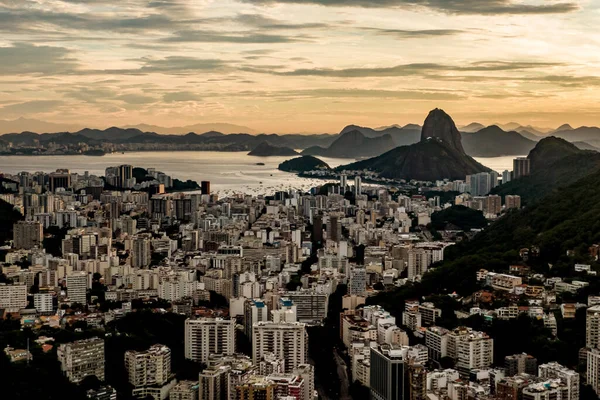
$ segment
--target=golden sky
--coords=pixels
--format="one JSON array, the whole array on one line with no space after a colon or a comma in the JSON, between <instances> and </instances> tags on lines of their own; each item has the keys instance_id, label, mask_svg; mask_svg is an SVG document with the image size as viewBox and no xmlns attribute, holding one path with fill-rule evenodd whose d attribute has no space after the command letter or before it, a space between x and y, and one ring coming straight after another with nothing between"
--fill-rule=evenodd
<instances>
[{"instance_id":1,"label":"golden sky","mask_svg":"<svg viewBox=\"0 0 600 400\"><path fill-rule=\"evenodd\" d=\"M516 121L524 125L555 127L566 122L574 126L600 125L600 1L578 0L183 0L0 0L0 119L33 118L54 122L83 124L92 127L145 123L166 126L179 126L197 123L226 122L248 126L262 132L337 132L350 123L374 127L393 124L422 123L429 109L443 107L459 125L475 121L487 124Z\"/></svg>"}]
</instances>

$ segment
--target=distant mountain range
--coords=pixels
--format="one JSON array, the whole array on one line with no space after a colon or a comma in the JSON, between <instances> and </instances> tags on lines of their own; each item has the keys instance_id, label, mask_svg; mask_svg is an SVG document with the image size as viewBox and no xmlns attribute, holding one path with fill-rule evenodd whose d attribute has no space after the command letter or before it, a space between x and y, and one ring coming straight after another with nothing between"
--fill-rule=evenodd
<instances>
[{"instance_id":1,"label":"distant mountain range","mask_svg":"<svg viewBox=\"0 0 600 400\"><path fill-rule=\"evenodd\" d=\"M526 138L521 134L514 131L507 132L495 125L481 129L474 133L462 133L462 143L467 154L477 157L494 157L508 155L522 155L526 154L535 147L537 142Z\"/></svg>"},{"instance_id":2,"label":"distant mountain range","mask_svg":"<svg viewBox=\"0 0 600 400\"><path fill-rule=\"evenodd\" d=\"M463 179L468 175L480 172L490 171L490 169L479 163L465 153L461 139L461 135L450 116L440 109L436 109L431 111L424 122L419 143L397 147L379 156L347 165L338 167L337 170L367 170L376 172L382 177L394 179L432 181L446 179Z\"/></svg>"},{"instance_id":3,"label":"distant mountain range","mask_svg":"<svg viewBox=\"0 0 600 400\"><path fill-rule=\"evenodd\" d=\"M112 144L117 151L205 150L209 151L251 151L264 142L275 147L286 147L290 149L305 149L301 154L340 158L366 158L380 155L397 147L415 144L422 141L422 127L416 124L383 126L375 129L356 125L348 125L338 134L305 135L301 134L253 134L253 130L243 126L231 124L199 124L173 128L166 128L143 124L136 127L97 129L88 128L40 134L25 130L20 133L8 133L0 136L0 144L11 142L13 146L32 147L52 143L68 146L83 143L93 146ZM583 150L598 150L600 146L600 127L585 127L573 128L568 123L543 134L544 129L512 123L485 127L481 123L474 122L457 130L462 133L460 143L467 155L477 157L513 156L527 154L541 138L551 135L565 139ZM0 121L0 131L26 126L37 126L40 132L51 130L60 125L22 118L14 121ZM247 131L243 133L229 133L241 130Z\"/></svg>"}]
</instances>

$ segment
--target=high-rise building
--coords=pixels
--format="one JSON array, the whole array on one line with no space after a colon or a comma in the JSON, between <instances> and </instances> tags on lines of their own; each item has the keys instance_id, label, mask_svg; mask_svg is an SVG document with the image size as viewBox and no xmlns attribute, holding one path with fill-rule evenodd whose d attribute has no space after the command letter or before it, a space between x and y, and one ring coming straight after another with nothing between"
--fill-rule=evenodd
<instances>
[{"instance_id":1,"label":"high-rise building","mask_svg":"<svg viewBox=\"0 0 600 400\"><path fill-rule=\"evenodd\" d=\"M313 220L312 239L314 242L322 242L323 240L323 218L321 214L320 214L313 216Z\"/></svg>"},{"instance_id":2,"label":"high-rise building","mask_svg":"<svg viewBox=\"0 0 600 400\"><path fill-rule=\"evenodd\" d=\"M86 339L60 345L57 350L57 356L58 360L61 364L61 370L72 383L79 383L87 376L95 376L102 382L105 378L105 374L104 370L105 364L104 339L97 338Z\"/></svg>"},{"instance_id":3,"label":"high-rise building","mask_svg":"<svg viewBox=\"0 0 600 400\"><path fill-rule=\"evenodd\" d=\"M518 195L509 195L505 196L505 203L506 209L520 209L521 207L521 197Z\"/></svg>"},{"instance_id":4,"label":"high-rise building","mask_svg":"<svg viewBox=\"0 0 600 400\"><path fill-rule=\"evenodd\" d=\"M545 379L559 379L568 389L568 395L566 398L564 395L560 398L568 400L579 400L580 376L576 371L569 369L555 362L540 365L538 369L539 377Z\"/></svg>"},{"instance_id":5,"label":"high-rise building","mask_svg":"<svg viewBox=\"0 0 600 400\"><path fill-rule=\"evenodd\" d=\"M340 194L344 195L346 192L348 188L347 179L347 175L345 174L340 174Z\"/></svg>"},{"instance_id":6,"label":"high-rise building","mask_svg":"<svg viewBox=\"0 0 600 400\"><path fill-rule=\"evenodd\" d=\"M502 184L505 184L511 181L512 177L512 171L506 170L505 169L502 173Z\"/></svg>"},{"instance_id":7,"label":"high-rise building","mask_svg":"<svg viewBox=\"0 0 600 400\"><path fill-rule=\"evenodd\" d=\"M133 187L133 181L132 183L133 175L133 165L121 165L117 167L117 187L122 188L128 188Z\"/></svg>"},{"instance_id":8,"label":"high-rise building","mask_svg":"<svg viewBox=\"0 0 600 400\"><path fill-rule=\"evenodd\" d=\"M45 314L51 314L53 311L53 297L52 293L34 293L34 306L38 313Z\"/></svg>"},{"instance_id":9,"label":"high-rise building","mask_svg":"<svg viewBox=\"0 0 600 400\"><path fill-rule=\"evenodd\" d=\"M409 364L408 373L409 395L408 400L427 400L427 371L422 364Z\"/></svg>"},{"instance_id":10,"label":"high-rise building","mask_svg":"<svg viewBox=\"0 0 600 400\"><path fill-rule=\"evenodd\" d=\"M171 377L171 350L166 346L157 344L152 346L147 351L125 351L125 367L128 373L129 383L136 388L141 387L154 385L161 386L167 383Z\"/></svg>"},{"instance_id":11,"label":"high-rise building","mask_svg":"<svg viewBox=\"0 0 600 400\"><path fill-rule=\"evenodd\" d=\"M467 179L470 183L470 191L471 195L476 196L485 196L491 191L492 187L492 178L491 174L486 172L480 173L468 176Z\"/></svg>"},{"instance_id":12,"label":"high-rise building","mask_svg":"<svg viewBox=\"0 0 600 400\"><path fill-rule=\"evenodd\" d=\"M210 354L221 354L230 355L235 353L235 320L231 319L211 318L202 318L200 319L187 319L185 323L185 358L198 362L206 362Z\"/></svg>"},{"instance_id":13,"label":"high-rise building","mask_svg":"<svg viewBox=\"0 0 600 400\"><path fill-rule=\"evenodd\" d=\"M595 305L588 308L586 315L586 347L592 349L596 348L600 348L600 305Z\"/></svg>"},{"instance_id":14,"label":"high-rise building","mask_svg":"<svg viewBox=\"0 0 600 400\"><path fill-rule=\"evenodd\" d=\"M512 376L524 373L531 375L536 375L538 370L537 365L537 359L532 356L525 353L506 356L505 361L506 376Z\"/></svg>"},{"instance_id":15,"label":"high-rise building","mask_svg":"<svg viewBox=\"0 0 600 400\"><path fill-rule=\"evenodd\" d=\"M354 181L354 192L355 196L361 195L362 193L362 184L361 177L359 176L355 176Z\"/></svg>"},{"instance_id":16,"label":"high-rise building","mask_svg":"<svg viewBox=\"0 0 600 400\"><path fill-rule=\"evenodd\" d=\"M401 400L410 398L410 383L407 383L408 375L408 361L405 357L405 353L395 346L385 344L378 346L372 346L370 350L370 379L371 399L376 400Z\"/></svg>"},{"instance_id":17,"label":"high-rise building","mask_svg":"<svg viewBox=\"0 0 600 400\"><path fill-rule=\"evenodd\" d=\"M526 157L519 157L513 160L513 167L512 180L517 179L521 177L529 175L531 171L530 160Z\"/></svg>"},{"instance_id":18,"label":"high-rise building","mask_svg":"<svg viewBox=\"0 0 600 400\"><path fill-rule=\"evenodd\" d=\"M244 307L244 321L245 333L251 343L252 339L252 328L253 324L263 321L269 321L269 315L268 308L265 302L259 299L255 299L253 300L246 300Z\"/></svg>"},{"instance_id":19,"label":"high-rise building","mask_svg":"<svg viewBox=\"0 0 600 400\"><path fill-rule=\"evenodd\" d=\"M305 323L286 323L260 322L253 325L252 348L253 362L256 363L267 353L272 353L278 358L285 360L285 372L291 372L301 364L307 363L308 359L308 337Z\"/></svg>"},{"instance_id":20,"label":"high-rise building","mask_svg":"<svg viewBox=\"0 0 600 400\"><path fill-rule=\"evenodd\" d=\"M209 366L199 374L198 391L198 400L229 400L228 389L229 384L228 379L231 368L229 365L213 365Z\"/></svg>"},{"instance_id":21,"label":"high-rise building","mask_svg":"<svg viewBox=\"0 0 600 400\"><path fill-rule=\"evenodd\" d=\"M201 193L204 195L209 195L211 194L210 187L210 181L201 181Z\"/></svg>"},{"instance_id":22,"label":"high-rise building","mask_svg":"<svg viewBox=\"0 0 600 400\"><path fill-rule=\"evenodd\" d=\"M78 303L84 305L87 303L88 274L83 271L74 271L66 277L67 290L67 294L69 299L72 303Z\"/></svg>"},{"instance_id":23,"label":"high-rise building","mask_svg":"<svg viewBox=\"0 0 600 400\"><path fill-rule=\"evenodd\" d=\"M587 351L587 366L586 383L593 388L597 395L600 395L600 349L594 348Z\"/></svg>"},{"instance_id":24,"label":"high-rise building","mask_svg":"<svg viewBox=\"0 0 600 400\"><path fill-rule=\"evenodd\" d=\"M132 248L132 258L131 263L132 267L139 268L145 268L149 266L151 261L151 242L149 238L145 237L137 237L133 239Z\"/></svg>"},{"instance_id":25,"label":"high-rise building","mask_svg":"<svg viewBox=\"0 0 600 400\"><path fill-rule=\"evenodd\" d=\"M71 175L69 169L57 169L56 172L53 172L48 175L49 189L50 192L55 192L58 188L67 189L71 188Z\"/></svg>"},{"instance_id":26,"label":"high-rise building","mask_svg":"<svg viewBox=\"0 0 600 400\"><path fill-rule=\"evenodd\" d=\"M361 267L355 267L350 270L350 277L348 289L348 295L357 295L361 296L365 294L366 291L367 277L366 269Z\"/></svg>"},{"instance_id":27,"label":"high-rise building","mask_svg":"<svg viewBox=\"0 0 600 400\"><path fill-rule=\"evenodd\" d=\"M341 240L342 236L341 218L340 214L336 213L331 213L328 218L327 227L327 241L338 242Z\"/></svg>"},{"instance_id":28,"label":"high-rise building","mask_svg":"<svg viewBox=\"0 0 600 400\"><path fill-rule=\"evenodd\" d=\"M35 247L41 248L43 240L43 227L40 222L28 221L20 221L13 225L13 246L18 249L31 249Z\"/></svg>"},{"instance_id":29,"label":"high-rise building","mask_svg":"<svg viewBox=\"0 0 600 400\"><path fill-rule=\"evenodd\" d=\"M21 309L26 308L28 303L27 298L28 288L25 283L11 284L0 283L0 308L4 309L8 312L17 312Z\"/></svg>"}]
</instances>

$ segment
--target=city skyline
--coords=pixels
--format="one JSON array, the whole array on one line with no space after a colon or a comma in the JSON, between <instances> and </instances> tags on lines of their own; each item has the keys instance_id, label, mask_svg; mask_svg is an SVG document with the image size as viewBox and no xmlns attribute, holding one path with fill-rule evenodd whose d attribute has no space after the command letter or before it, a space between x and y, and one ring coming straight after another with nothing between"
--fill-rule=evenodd
<instances>
[{"instance_id":1,"label":"city skyline","mask_svg":"<svg viewBox=\"0 0 600 400\"><path fill-rule=\"evenodd\" d=\"M600 35L595 28L600 20L600 6L591 1L472 1L362 0L150 1L127 0L116 3L108 0L4 1L0 1L2 67L0 120L31 118L63 124L99 127L132 125L142 123L169 126L222 122L244 125L260 132L295 133L338 132L347 123L374 127L393 124L421 123L428 110L439 106L452 114L460 126L475 121L486 124L514 122L555 129L559 124L596 125L600 113L595 103L600 79L594 72L600 61Z\"/></svg>"}]
</instances>

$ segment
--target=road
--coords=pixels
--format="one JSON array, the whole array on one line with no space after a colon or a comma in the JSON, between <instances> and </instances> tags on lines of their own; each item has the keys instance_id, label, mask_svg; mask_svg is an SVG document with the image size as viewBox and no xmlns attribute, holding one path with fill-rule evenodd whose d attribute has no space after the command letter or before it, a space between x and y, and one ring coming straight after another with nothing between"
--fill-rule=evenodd
<instances>
[{"instance_id":1,"label":"road","mask_svg":"<svg viewBox=\"0 0 600 400\"><path fill-rule=\"evenodd\" d=\"M337 366L337 372L340 382L340 393L339 400L351 400L351 397L349 395L349 384L350 384L348 375L347 370L348 370L345 361L340 356L334 347L333 353Z\"/></svg>"}]
</instances>

